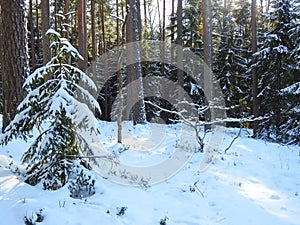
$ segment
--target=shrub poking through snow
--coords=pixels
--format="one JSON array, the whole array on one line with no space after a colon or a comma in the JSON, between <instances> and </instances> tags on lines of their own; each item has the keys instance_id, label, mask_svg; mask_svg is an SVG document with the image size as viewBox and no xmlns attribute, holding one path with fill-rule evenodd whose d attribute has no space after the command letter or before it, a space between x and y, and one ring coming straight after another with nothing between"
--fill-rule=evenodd
<instances>
[{"instance_id":1,"label":"shrub poking through snow","mask_svg":"<svg viewBox=\"0 0 300 225\"><path fill-rule=\"evenodd\" d=\"M129 208L127 207L121 207L116 209L118 210L116 214L118 216L122 216L126 213L124 212Z\"/></svg>"},{"instance_id":2,"label":"shrub poking through snow","mask_svg":"<svg viewBox=\"0 0 300 225\"><path fill-rule=\"evenodd\" d=\"M167 223L168 217L165 216L165 217L160 220L160 225L166 225Z\"/></svg>"},{"instance_id":3,"label":"shrub poking through snow","mask_svg":"<svg viewBox=\"0 0 300 225\"><path fill-rule=\"evenodd\" d=\"M82 167L78 166L74 171L73 174L71 174L68 187L70 192L70 197L75 198L81 199L84 198L91 196L95 194L95 179L92 179L91 175L87 175L84 170L85 169L79 169Z\"/></svg>"},{"instance_id":4,"label":"shrub poking through snow","mask_svg":"<svg viewBox=\"0 0 300 225\"><path fill-rule=\"evenodd\" d=\"M24 221L25 225L36 225L36 223L40 223L43 222L44 218L43 211L43 209L40 209L39 212L37 212L30 217L26 216L24 216Z\"/></svg>"},{"instance_id":5,"label":"shrub poking through snow","mask_svg":"<svg viewBox=\"0 0 300 225\"><path fill-rule=\"evenodd\" d=\"M87 155L92 154L92 150L89 144L91 141L86 139L91 137L95 138L98 134L96 123L96 119L92 110L97 109L100 113L100 108L95 98L85 89L87 88L96 91L96 87L92 80L83 72L73 65L77 60L82 58L78 52L68 41L55 31L51 29L46 33L51 36L51 43L50 47L55 56L44 66L36 70L25 80L24 87L28 94L18 107L18 113L6 129L1 141L2 144L6 144L14 138L21 138L25 140L32 136L33 127L37 129L39 133L23 156L23 162L27 163L26 182L30 184L34 185L41 181L45 189L54 190L59 188L65 185L78 157L83 154Z\"/></svg>"}]
</instances>

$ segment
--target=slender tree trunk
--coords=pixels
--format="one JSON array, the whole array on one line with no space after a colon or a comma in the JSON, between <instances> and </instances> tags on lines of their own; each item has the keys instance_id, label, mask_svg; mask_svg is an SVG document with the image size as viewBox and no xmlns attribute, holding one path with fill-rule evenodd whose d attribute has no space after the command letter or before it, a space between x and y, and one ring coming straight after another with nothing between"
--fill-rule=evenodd
<instances>
[{"instance_id":1,"label":"slender tree trunk","mask_svg":"<svg viewBox=\"0 0 300 225\"><path fill-rule=\"evenodd\" d=\"M16 114L18 105L24 96L22 86L24 79L28 76L29 70L28 64L27 33L26 27L25 6L25 0L0 0L1 12L1 21L0 28L2 35L2 40L0 48L2 72L3 112L3 122L2 131L6 130L5 129Z\"/></svg>"},{"instance_id":2,"label":"slender tree trunk","mask_svg":"<svg viewBox=\"0 0 300 225\"><path fill-rule=\"evenodd\" d=\"M164 62L165 56L165 44L164 46L165 38L165 10L166 12L165 5L165 0L163 0L163 12L162 19L161 36L161 41L163 42L160 47L161 55L161 76L164 76L165 71L164 70L165 66L163 62Z\"/></svg>"},{"instance_id":3,"label":"slender tree trunk","mask_svg":"<svg viewBox=\"0 0 300 225\"><path fill-rule=\"evenodd\" d=\"M176 41L177 45L183 46L183 42L182 35L183 37L182 31L183 33L182 15L182 0L178 0L177 7L177 39ZM177 74L178 84L183 88L184 83L183 72L180 68L184 67L183 66L183 56L181 51L178 51L177 54ZM178 98L182 100L181 96Z\"/></svg>"},{"instance_id":4,"label":"slender tree trunk","mask_svg":"<svg viewBox=\"0 0 300 225\"><path fill-rule=\"evenodd\" d=\"M202 4L203 10L203 24L204 34L203 38L204 50L204 61L211 70L212 66L212 37L211 18L211 4L210 0L203 0Z\"/></svg>"},{"instance_id":5,"label":"slender tree trunk","mask_svg":"<svg viewBox=\"0 0 300 225\"><path fill-rule=\"evenodd\" d=\"M124 13L124 7L126 11L127 6L126 8L126 4L125 7L123 3L121 7L121 11L122 19L124 19L125 18ZM122 2L123 2L123 1L122 0Z\"/></svg>"},{"instance_id":6,"label":"slender tree trunk","mask_svg":"<svg viewBox=\"0 0 300 225\"><path fill-rule=\"evenodd\" d=\"M84 71L87 69L88 62L87 55L87 32L86 13L86 0L78 0L77 10L78 26L78 48L79 52L84 59L85 60L80 60L78 63L78 68Z\"/></svg>"},{"instance_id":7,"label":"slender tree trunk","mask_svg":"<svg viewBox=\"0 0 300 225\"><path fill-rule=\"evenodd\" d=\"M119 108L117 114L118 112L117 125L118 129L117 134L117 139L118 143L122 143L122 124L123 104L123 98L122 94L123 80L123 69L125 69L125 65L121 65L122 62L121 62L123 55L122 56L123 51L121 51L121 54L118 63L117 81L118 85L118 93L120 97ZM122 40L121 38L122 47L123 49L123 44L125 44L125 29L126 17L125 20L123 24L122 23L122 27L121 31L122 31L121 36ZM117 29L116 27L117 37L117 47L118 49L120 45L119 40L120 36L119 33L119 20L118 18L117 20ZM119 17L119 0L116 0L116 12L117 18ZM120 70L121 68L121 72Z\"/></svg>"},{"instance_id":8,"label":"slender tree trunk","mask_svg":"<svg viewBox=\"0 0 300 225\"><path fill-rule=\"evenodd\" d=\"M54 29L57 30L58 26L57 25L57 21L58 23L56 14L58 11L58 5L57 0L54 0Z\"/></svg>"},{"instance_id":9,"label":"slender tree trunk","mask_svg":"<svg viewBox=\"0 0 300 225\"><path fill-rule=\"evenodd\" d=\"M98 47L98 55L102 55L102 43L101 28L101 19L102 21L101 15L102 7L101 9L101 4L98 4L97 17L97 23L98 27L97 25L98 34L99 38L98 37L99 42L97 43Z\"/></svg>"},{"instance_id":10,"label":"slender tree trunk","mask_svg":"<svg viewBox=\"0 0 300 225\"><path fill-rule=\"evenodd\" d=\"M171 39L171 43L173 44L175 39L175 12L174 7L175 9L174 2L176 0L172 0L171 5L171 36L170 34ZM173 63L174 59L174 50L172 46L171 51L171 64Z\"/></svg>"},{"instance_id":11,"label":"slender tree trunk","mask_svg":"<svg viewBox=\"0 0 300 225\"><path fill-rule=\"evenodd\" d=\"M91 31L92 37L92 57L94 62L96 59L96 54L97 50L96 47L97 49L96 41L95 28L96 30L95 21L95 0L91 0L91 29L92 33Z\"/></svg>"},{"instance_id":12,"label":"slender tree trunk","mask_svg":"<svg viewBox=\"0 0 300 225\"><path fill-rule=\"evenodd\" d=\"M144 9L144 26L146 29L147 25L147 2L148 1L144 0L144 5L143 3Z\"/></svg>"},{"instance_id":13,"label":"slender tree trunk","mask_svg":"<svg viewBox=\"0 0 300 225\"><path fill-rule=\"evenodd\" d=\"M3 63L2 54L2 32L0 32L0 113L3 114L3 100L2 83L2 61ZM2 9L1 11L2 4L1 0L0 1L0 29L2 29Z\"/></svg>"},{"instance_id":14,"label":"slender tree trunk","mask_svg":"<svg viewBox=\"0 0 300 225\"><path fill-rule=\"evenodd\" d=\"M29 12L30 28L30 34L31 46L30 44L31 50L31 65L32 71L34 71L36 66L35 49L35 35L34 28L33 11L33 5L32 0L30 0L29 3Z\"/></svg>"},{"instance_id":15,"label":"slender tree trunk","mask_svg":"<svg viewBox=\"0 0 300 225\"><path fill-rule=\"evenodd\" d=\"M105 26L105 8L104 1L103 1L99 4L101 4L101 21L102 39L102 54L106 54L105 53L107 50L106 31ZM102 114L104 120L110 120L109 109L111 105L110 102L111 98L110 93L110 89L111 83L105 85L105 105L103 109ZM106 55L104 55L104 72L105 80L109 80L107 81L110 82L108 76L109 69L108 60L106 57Z\"/></svg>"},{"instance_id":16,"label":"slender tree trunk","mask_svg":"<svg viewBox=\"0 0 300 225\"><path fill-rule=\"evenodd\" d=\"M119 31L120 33L119 25L120 27L119 19L118 19L116 21L116 34L117 38L116 39L117 47L121 46L120 45L120 35ZM119 17L119 0L116 0L116 14L117 18L120 18Z\"/></svg>"},{"instance_id":17,"label":"slender tree trunk","mask_svg":"<svg viewBox=\"0 0 300 225\"><path fill-rule=\"evenodd\" d=\"M162 26L161 37L161 41L165 42L163 41L165 41L165 35L166 25L165 27L166 21L166 2L167 1L163 0L163 6L162 4L163 9L161 10L163 10L162 19ZM163 56L164 54L164 48L163 50Z\"/></svg>"},{"instance_id":18,"label":"slender tree trunk","mask_svg":"<svg viewBox=\"0 0 300 225\"><path fill-rule=\"evenodd\" d=\"M104 3L102 0L101 5L101 21L102 37L102 49L103 47L102 51L103 55L106 51L106 47L105 32L105 22L104 7Z\"/></svg>"},{"instance_id":19,"label":"slender tree trunk","mask_svg":"<svg viewBox=\"0 0 300 225\"><path fill-rule=\"evenodd\" d=\"M264 13L269 13L270 6L270 2L272 1L268 0L267 1L266 12Z\"/></svg>"},{"instance_id":20,"label":"slender tree trunk","mask_svg":"<svg viewBox=\"0 0 300 225\"><path fill-rule=\"evenodd\" d=\"M69 12L70 0L65 0L65 4L64 11L65 18L64 23L68 24L70 22L69 20L69 16L67 15ZM64 37L68 39L69 41L69 29L67 25L65 28L65 30Z\"/></svg>"},{"instance_id":21,"label":"slender tree trunk","mask_svg":"<svg viewBox=\"0 0 300 225\"><path fill-rule=\"evenodd\" d=\"M163 0L163 13L162 17L163 15L162 24L162 41L165 41L165 24L166 10L166 0Z\"/></svg>"},{"instance_id":22,"label":"slender tree trunk","mask_svg":"<svg viewBox=\"0 0 300 225\"><path fill-rule=\"evenodd\" d=\"M50 18L49 1L47 0L41 0L41 5L42 23L42 39L43 57L43 65L46 65L47 61L48 63L50 59L49 40L49 39L46 34L47 31L50 27Z\"/></svg>"},{"instance_id":23,"label":"slender tree trunk","mask_svg":"<svg viewBox=\"0 0 300 225\"><path fill-rule=\"evenodd\" d=\"M146 116L144 99L142 79L141 53L142 50L138 43L137 49L127 49L131 52L126 56L130 61L133 60L137 62L127 67L127 80L128 84L131 84L133 81L137 81L136 85L129 85L127 95L127 105L132 105L129 103L134 103L132 110L132 118L134 124L146 124ZM141 23L140 4L140 0L128 0L125 2L129 5L130 9L128 17L126 24L126 43L132 42L141 41ZM127 116L130 113L127 111Z\"/></svg>"},{"instance_id":24,"label":"slender tree trunk","mask_svg":"<svg viewBox=\"0 0 300 225\"><path fill-rule=\"evenodd\" d=\"M57 30L63 27L62 26L62 25L64 21L60 18L61 17L56 14L63 14L62 9L64 9L64 4L65 0L54 0L54 26L55 30Z\"/></svg>"},{"instance_id":25,"label":"slender tree trunk","mask_svg":"<svg viewBox=\"0 0 300 225\"><path fill-rule=\"evenodd\" d=\"M36 50L37 62L39 65L40 57L40 50L41 52L40 43L40 28L39 19L40 21L39 14L39 2L40 1L36 0L36 8L35 12L36 18L36 31L37 39Z\"/></svg>"},{"instance_id":26,"label":"slender tree trunk","mask_svg":"<svg viewBox=\"0 0 300 225\"><path fill-rule=\"evenodd\" d=\"M213 75L211 71L212 71L212 38L211 17L211 1L209 0L202 0L202 14L203 28L203 32L204 64L204 89L207 102L208 106L210 107L209 110L206 110L206 118L207 122L211 122L214 118L212 118L213 114L213 108L210 108L213 95L213 81L212 77ZM206 131L211 129L211 125L206 125L205 128Z\"/></svg>"},{"instance_id":27,"label":"slender tree trunk","mask_svg":"<svg viewBox=\"0 0 300 225\"><path fill-rule=\"evenodd\" d=\"M118 126L117 139L118 143L122 143L122 130L123 112L123 104L124 100L123 91L123 78L127 77L126 76L126 65L124 55L125 45L126 41L125 37L126 29L126 24L128 17L128 12L129 8L127 8L126 13L123 24L122 23L121 36L121 53L118 62L118 81L118 93L120 97L119 107L118 109L117 128Z\"/></svg>"},{"instance_id":28,"label":"slender tree trunk","mask_svg":"<svg viewBox=\"0 0 300 225\"><path fill-rule=\"evenodd\" d=\"M255 58L253 56L253 54L257 52L257 30L256 11L256 0L252 0L251 11L251 31L252 35L251 36L252 56L252 64L256 63L255 62ZM253 103L252 108L253 114L255 118L258 117L259 111L259 107L257 95L258 95L258 79L257 70L255 66L253 66L252 69L252 93ZM253 124L253 136L256 136L258 127L258 121L254 121Z\"/></svg>"},{"instance_id":29,"label":"slender tree trunk","mask_svg":"<svg viewBox=\"0 0 300 225\"><path fill-rule=\"evenodd\" d=\"M160 0L157 0L157 4L156 2L157 8L158 17L159 25L159 30L160 38L161 40L162 30L161 23L162 23L161 19L160 6Z\"/></svg>"}]
</instances>

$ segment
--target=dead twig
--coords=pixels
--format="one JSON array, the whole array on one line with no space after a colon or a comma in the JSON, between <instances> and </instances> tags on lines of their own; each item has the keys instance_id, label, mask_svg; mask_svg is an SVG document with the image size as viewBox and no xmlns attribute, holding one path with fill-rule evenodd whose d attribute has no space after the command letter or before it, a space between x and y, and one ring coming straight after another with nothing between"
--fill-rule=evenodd
<instances>
[{"instance_id":1,"label":"dead twig","mask_svg":"<svg viewBox=\"0 0 300 225\"><path fill-rule=\"evenodd\" d=\"M239 137L241 133L242 127L243 129L242 122L238 133L233 139L229 145L224 151L225 151L226 154L227 152L231 147L233 144Z\"/></svg>"}]
</instances>

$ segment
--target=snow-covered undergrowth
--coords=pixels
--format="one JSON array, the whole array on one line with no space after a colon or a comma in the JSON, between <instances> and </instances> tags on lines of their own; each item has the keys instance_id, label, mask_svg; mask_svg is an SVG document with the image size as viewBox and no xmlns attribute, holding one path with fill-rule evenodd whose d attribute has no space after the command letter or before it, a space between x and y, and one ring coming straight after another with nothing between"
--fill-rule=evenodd
<instances>
[{"instance_id":1,"label":"snow-covered undergrowth","mask_svg":"<svg viewBox=\"0 0 300 225\"><path fill-rule=\"evenodd\" d=\"M244 130L226 154L222 152L217 155L208 169L202 173L197 172L204 153L195 153L189 162L179 172L169 179L158 184L147 187L135 187L116 184L92 171L90 173L96 179L95 186L96 193L91 197L80 199L71 198L67 185L56 191L48 191L42 190L42 185L31 186L23 182L18 173L23 171L19 161L26 148L30 144L17 140L0 149L0 225L23 225L25 217L37 224L45 225L62 224L60 225L131 224L151 225L156 224L209 225L213 224L230 225L298 225L300 220L300 148L296 146L284 146L250 138L248 131ZM116 126L112 123L100 122L99 127L103 144L113 150L119 150L119 160L138 166L154 163L167 157L176 144L177 125L153 125L149 132L139 128L136 130L128 125L124 128L133 131L130 137L124 136L124 148L120 149L116 142ZM238 131L234 129L228 129L226 133L223 147L226 148ZM153 137L155 141L149 140L149 135Z\"/></svg>"}]
</instances>

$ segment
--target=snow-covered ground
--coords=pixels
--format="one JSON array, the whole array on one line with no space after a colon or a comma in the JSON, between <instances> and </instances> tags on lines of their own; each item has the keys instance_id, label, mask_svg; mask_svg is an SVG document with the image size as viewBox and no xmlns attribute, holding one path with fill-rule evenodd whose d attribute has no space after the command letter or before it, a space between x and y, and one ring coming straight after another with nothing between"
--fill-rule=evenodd
<instances>
[{"instance_id":1,"label":"snow-covered ground","mask_svg":"<svg viewBox=\"0 0 300 225\"><path fill-rule=\"evenodd\" d=\"M42 209L43 221L35 224L48 225L60 224L59 225L130 224L152 225L156 224L209 225L215 224L226 225L300 225L300 148L296 146L284 146L250 138L248 131L244 130L226 154L222 152L217 154L209 168L205 172L199 173L198 169L203 156L200 152L194 154L191 159L179 172L169 179L149 187L135 187L118 184L103 178L95 172L91 172L96 179L96 194L85 199L76 199L69 197L69 190L66 186L56 191L43 191L41 185L31 186L23 182L17 174L12 173L10 168L15 168L29 143L17 140L0 149L0 225L19 225L24 224L24 217L35 219ZM161 160L169 154L176 144L176 138L177 130L176 126L152 125L151 132L142 134L140 130L130 137L124 136L125 145L130 149L121 153L119 159L136 166ZM100 122L101 139L103 144L113 149L118 149L115 137L116 130L114 124L106 122ZM227 147L238 131L229 128L226 132L223 149ZM155 140L160 139L158 146L148 138L151 135ZM142 141L142 145L136 140Z\"/></svg>"}]
</instances>

